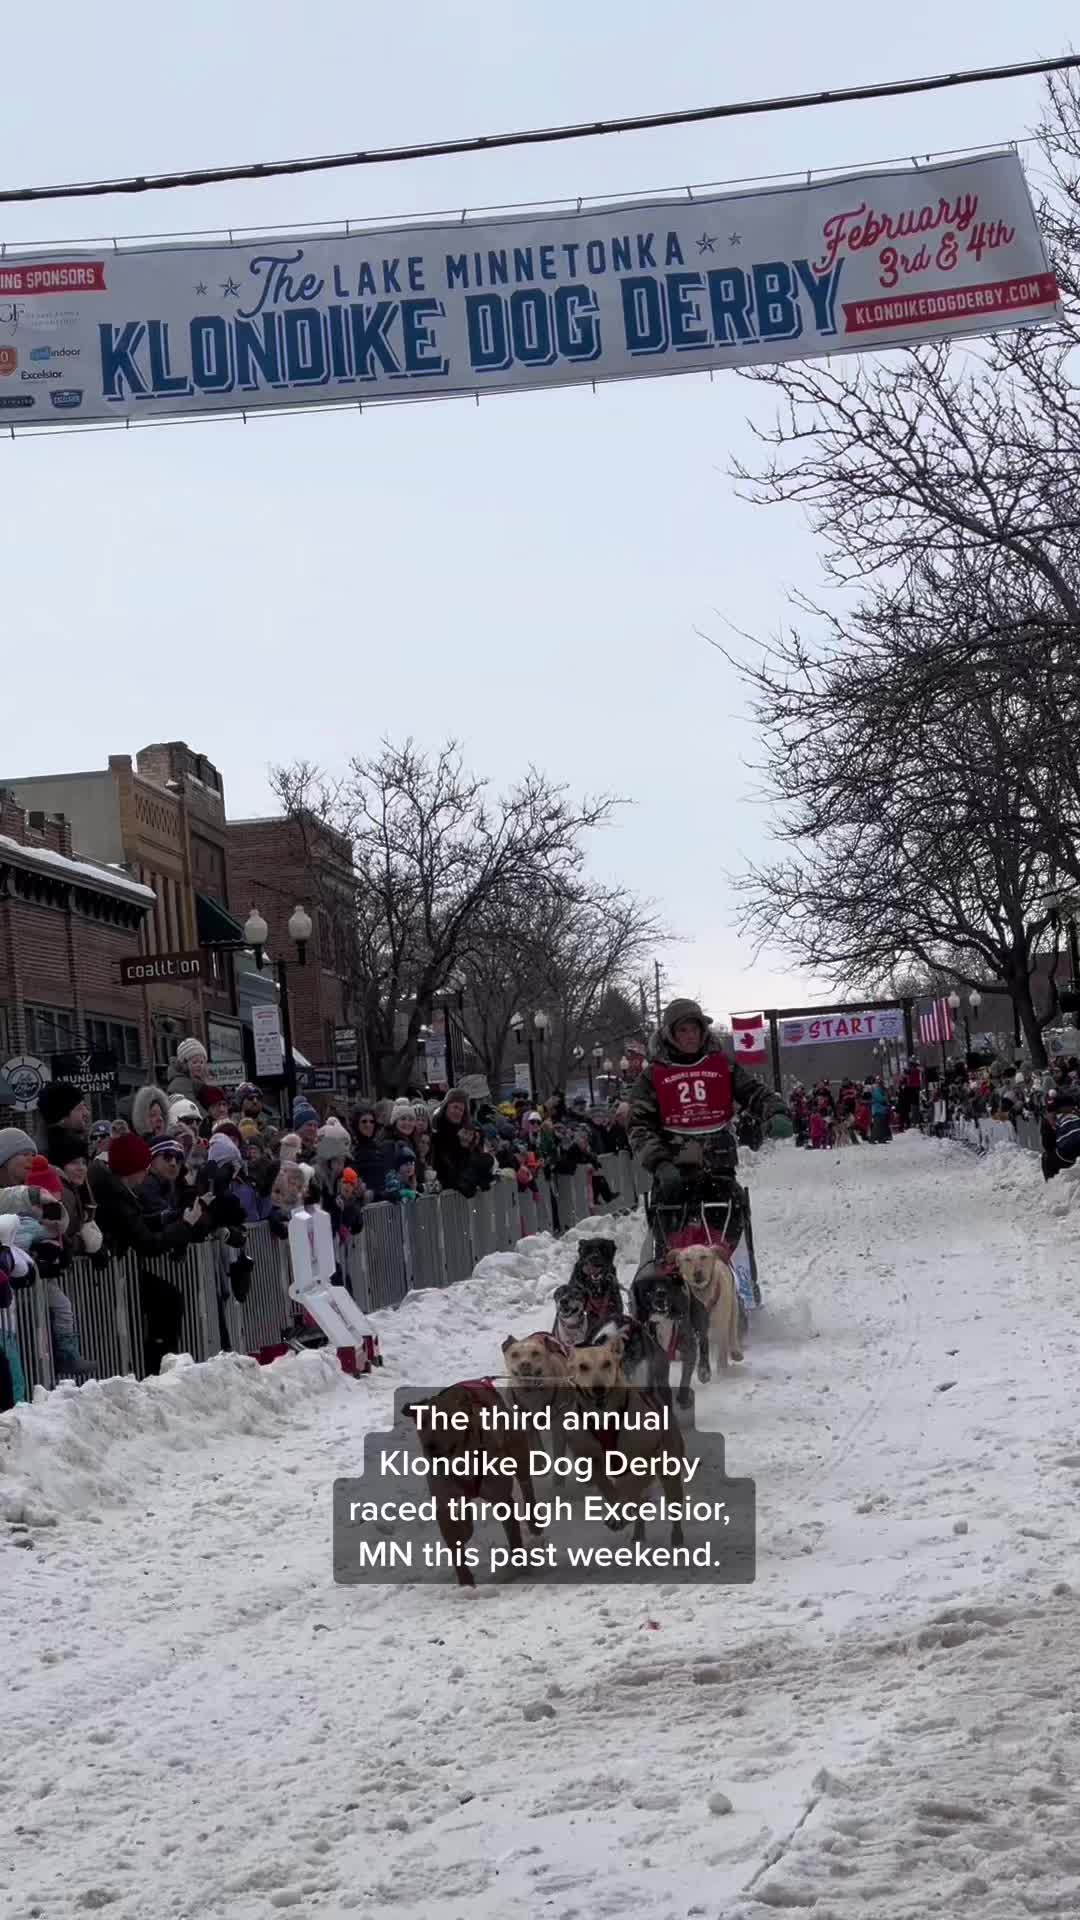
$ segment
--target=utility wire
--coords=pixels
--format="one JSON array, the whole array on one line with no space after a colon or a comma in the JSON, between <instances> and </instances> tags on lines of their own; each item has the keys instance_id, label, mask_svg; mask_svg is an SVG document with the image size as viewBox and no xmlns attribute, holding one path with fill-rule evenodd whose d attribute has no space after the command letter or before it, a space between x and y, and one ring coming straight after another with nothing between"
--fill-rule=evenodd
<instances>
[{"instance_id":1,"label":"utility wire","mask_svg":"<svg viewBox=\"0 0 1080 1920\"><path fill-rule=\"evenodd\" d=\"M916 79L725 104L639 116L333 155L49 186L0 189L0 204L83 198L95 198L346 169L582 139L809 108L918 94L1006 79L1043 75L1080 68L1080 54L1051 59L961 71Z\"/></svg>"}]
</instances>

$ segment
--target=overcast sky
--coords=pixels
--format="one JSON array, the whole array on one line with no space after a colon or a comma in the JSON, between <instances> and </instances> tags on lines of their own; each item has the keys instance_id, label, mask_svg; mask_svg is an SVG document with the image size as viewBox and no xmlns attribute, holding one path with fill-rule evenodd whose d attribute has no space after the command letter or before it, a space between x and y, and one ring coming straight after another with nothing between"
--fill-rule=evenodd
<instances>
[{"instance_id":1,"label":"overcast sky","mask_svg":"<svg viewBox=\"0 0 1080 1920\"><path fill-rule=\"evenodd\" d=\"M330 768L407 732L429 747L457 735L472 766L504 786L531 760L574 787L618 791L632 803L592 848L593 869L654 899L685 943L664 956L671 985L706 996L715 1014L818 996L777 958L757 965L736 936L724 874L767 846L767 820L746 767L755 750L732 672L694 629L770 631L790 586L814 583L814 545L796 513L741 505L724 473L731 454L748 448L749 387L729 375L364 411L22 440L0 444L8 680L5 763L19 775L96 767L153 740L184 737L222 769L230 814L269 811L268 765L302 754ZM673 13L632 0L549 1L543 9L425 0L388 11L338 0L265 0L256 8L192 0L178 13L103 14L77 0L58 0L7 52L28 83L5 90L3 178L12 186L340 151L877 81L1067 52L1076 9L1065 0L909 0L899 13L852 0L741 9L688 0ZM651 189L936 152L1023 137L1038 116L1038 83L1016 82L880 103L350 173L139 197L2 209L7 244L352 218Z\"/></svg>"}]
</instances>

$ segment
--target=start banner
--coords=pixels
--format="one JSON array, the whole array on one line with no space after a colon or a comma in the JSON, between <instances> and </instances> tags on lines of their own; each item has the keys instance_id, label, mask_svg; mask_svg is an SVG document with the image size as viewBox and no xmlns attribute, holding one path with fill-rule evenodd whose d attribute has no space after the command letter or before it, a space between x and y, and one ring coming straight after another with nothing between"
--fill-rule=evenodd
<instances>
[{"instance_id":1,"label":"start banner","mask_svg":"<svg viewBox=\"0 0 1080 1920\"><path fill-rule=\"evenodd\" d=\"M905 1037L903 1014L900 1009L886 1011L841 1013L801 1020L782 1020L779 1024L779 1038L781 1047L795 1047L854 1041L875 1042L882 1040L903 1041Z\"/></svg>"},{"instance_id":2,"label":"start banner","mask_svg":"<svg viewBox=\"0 0 1080 1920\"><path fill-rule=\"evenodd\" d=\"M1002 152L923 167L885 170L700 198L691 196L496 217L478 217L248 240L123 243L91 250L6 251L0 259L0 426L63 425L514 390L762 364L987 331L1052 317L1059 303L1018 156Z\"/></svg>"}]
</instances>

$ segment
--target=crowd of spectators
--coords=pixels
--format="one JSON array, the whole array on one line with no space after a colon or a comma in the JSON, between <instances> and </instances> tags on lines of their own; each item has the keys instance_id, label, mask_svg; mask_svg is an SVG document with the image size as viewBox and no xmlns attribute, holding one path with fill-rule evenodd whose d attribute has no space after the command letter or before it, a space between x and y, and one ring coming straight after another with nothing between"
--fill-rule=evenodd
<instances>
[{"instance_id":1,"label":"crowd of spectators","mask_svg":"<svg viewBox=\"0 0 1080 1920\"><path fill-rule=\"evenodd\" d=\"M226 1247L229 1291L242 1304L254 1269L246 1249L246 1227L264 1221L272 1235L287 1238L290 1216L300 1207L320 1206L329 1212L341 1243L363 1230L365 1207L377 1201L406 1207L422 1196L450 1190L471 1198L503 1180L526 1192L585 1168L597 1204L613 1199L599 1155L626 1149L625 1107L597 1109L556 1092L539 1108L523 1095L498 1105L453 1088L439 1100L419 1093L320 1115L306 1096L296 1098L287 1128L254 1083L227 1093L211 1084L206 1049L190 1038L180 1045L167 1088L145 1087L134 1096L128 1118L94 1122L87 1099L74 1084L49 1083L39 1098L40 1140L18 1125L0 1128L0 1412L26 1396L17 1336L15 1291L40 1277L47 1299L55 1371L59 1378L85 1379L94 1371L80 1349L75 1312L62 1282L71 1260L84 1255L102 1272L125 1253L136 1257L146 1372L157 1372L165 1355L177 1349L183 1314L182 1292L160 1262L214 1236Z\"/></svg>"}]
</instances>

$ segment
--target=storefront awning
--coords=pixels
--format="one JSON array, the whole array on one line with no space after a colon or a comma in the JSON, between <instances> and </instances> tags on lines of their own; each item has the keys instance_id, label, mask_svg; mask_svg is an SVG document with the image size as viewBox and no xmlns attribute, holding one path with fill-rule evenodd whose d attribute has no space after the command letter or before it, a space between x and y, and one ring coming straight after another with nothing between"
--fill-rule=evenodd
<instances>
[{"instance_id":1,"label":"storefront awning","mask_svg":"<svg viewBox=\"0 0 1080 1920\"><path fill-rule=\"evenodd\" d=\"M245 946L243 928L231 915L225 907L211 897L196 892L196 922L198 943L201 948L212 947L236 948Z\"/></svg>"}]
</instances>

